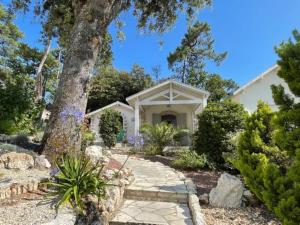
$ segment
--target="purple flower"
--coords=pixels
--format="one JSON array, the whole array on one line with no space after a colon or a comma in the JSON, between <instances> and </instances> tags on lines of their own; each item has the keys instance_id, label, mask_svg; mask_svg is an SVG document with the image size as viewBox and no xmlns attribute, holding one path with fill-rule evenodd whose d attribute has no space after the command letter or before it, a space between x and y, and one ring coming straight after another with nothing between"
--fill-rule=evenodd
<instances>
[{"instance_id":1,"label":"purple flower","mask_svg":"<svg viewBox=\"0 0 300 225\"><path fill-rule=\"evenodd\" d=\"M135 136L133 136L128 138L128 142L136 147L142 147L144 144L144 140L143 136L139 133Z\"/></svg>"},{"instance_id":2,"label":"purple flower","mask_svg":"<svg viewBox=\"0 0 300 225\"><path fill-rule=\"evenodd\" d=\"M82 112L78 109L75 108L77 107L66 107L60 114L60 116L63 122L66 123L70 118L74 118L76 123L79 124L83 121L84 117L84 113Z\"/></svg>"}]
</instances>

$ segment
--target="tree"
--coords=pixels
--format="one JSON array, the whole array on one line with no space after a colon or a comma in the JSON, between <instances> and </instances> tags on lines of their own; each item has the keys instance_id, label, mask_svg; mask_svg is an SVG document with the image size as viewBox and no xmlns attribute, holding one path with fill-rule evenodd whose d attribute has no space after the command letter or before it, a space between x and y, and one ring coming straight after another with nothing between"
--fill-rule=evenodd
<instances>
[{"instance_id":1,"label":"tree","mask_svg":"<svg viewBox=\"0 0 300 225\"><path fill-rule=\"evenodd\" d=\"M247 114L241 105L229 100L221 102L210 102L206 108L198 116L198 127L194 135L193 144L193 149L199 154L205 154L210 162L220 167L224 162L222 154L225 153L234 151L235 147L231 141L231 138L239 131L243 128L243 124Z\"/></svg>"},{"instance_id":2,"label":"tree","mask_svg":"<svg viewBox=\"0 0 300 225\"><path fill-rule=\"evenodd\" d=\"M78 132L76 126L63 123L59 115L66 107L71 107L75 108L80 112L84 112L87 104L87 87L90 77L90 73L94 66L101 47L105 42L105 35L107 34L108 26L123 12L132 7L133 15L137 17L137 24L138 28L153 31L163 32L174 24L178 16L179 12L185 12L189 18L193 17L195 11L206 6L211 4L211 0L170 0L156 1L152 0L148 1L142 0L116 0L62 1L57 1L45 0L41 2L43 10L37 11L43 13L47 25L57 30L60 38L66 38L68 49L65 59L64 65L53 106L51 116L43 140L45 150L51 150L53 141L57 134L64 132L68 138L66 139L67 146L72 147L79 148L80 144L80 140L72 138L73 134ZM15 7L26 9L31 1L29 0L13 0Z\"/></svg>"},{"instance_id":3,"label":"tree","mask_svg":"<svg viewBox=\"0 0 300 225\"><path fill-rule=\"evenodd\" d=\"M109 66L104 68L101 68L96 76L93 77L90 84L88 101L87 106L87 111L92 111L103 107L116 101L120 101L126 104L126 97L127 97L145 89L151 87L153 83L150 76L144 72L143 68L137 65L134 65L131 72L129 73L123 71L119 71Z\"/></svg>"},{"instance_id":4,"label":"tree","mask_svg":"<svg viewBox=\"0 0 300 225\"><path fill-rule=\"evenodd\" d=\"M274 211L277 216L283 225L295 225L300 224L299 211L300 213L300 194L299 184L300 178L300 138L300 103L296 103L292 97L286 94L283 86L272 86L274 102L279 106L279 112L272 113L269 107L263 103L259 103L257 112L253 113L246 123L246 128L239 139L238 144L238 157L234 164L240 171L247 185L255 194L259 199L265 203L270 210ZM292 39L276 48L276 51L279 56L278 64L280 67L278 75L285 80L293 94L298 98L300 95L300 88L299 84L300 76L300 66L299 62L300 56L300 37L298 32L294 31L294 42Z\"/></svg>"},{"instance_id":5,"label":"tree","mask_svg":"<svg viewBox=\"0 0 300 225\"><path fill-rule=\"evenodd\" d=\"M227 53L218 54L214 51L213 47L214 41L211 36L210 31L210 26L206 23L196 22L193 26L189 27L187 32L181 42L180 46L177 47L175 51L169 54L168 59L169 67L176 73L175 77L181 81L181 82L190 84L193 80L197 79L199 75L204 72L205 67L208 60L210 60L218 64L225 58Z\"/></svg>"},{"instance_id":6,"label":"tree","mask_svg":"<svg viewBox=\"0 0 300 225\"><path fill-rule=\"evenodd\" d=\"M0 4L0 31L1 29L0 36L0 69L0 79L4 80L6 76L6 73L9 72L9 68L7 66L7 60L12 58L16 56L15 51L17 50L20 43L20 39L21 39L23 35L16 25L13 22L14 18L14 14L11 13L6 10L2 4Z\"/></svg>"},{"instance_id":7,"label":"tree","mask_svg":"<svg viewBox=\"0 0 300 225\"><path fill-rule=\"evenodd\" d=\"M121 114L117 111L109 109L110 110L105 110L105 112L100 116L99 129L100 134L105 146L109 148L113 147L116 143L117 139L117 135L120 131L122 126L120 118L121 118Z\"/></svg>"},{"instance_id":8,"label":"tree","mask_svg":"<svg viewBox=\"0 0 300 225\"><path fill-rule=\"evenodd\" d=\"M191 82L192 85L205 90L209 92L210 94L208 101L210 101L217 102L225 99L233 95L234 91L238 89L238 86L236 82L231 79L225 80L227 79L222 79L221 75L215 74L208 74L204 72Z\"/></svg>"},{"instance_id":9,"label":"tree","mask_svg":"<svg viewBox=\"0 0 300 225\"><path fill-rule=\"evenodd\" d=\"M0 109L0 133L34 132L36 127L35 124L37 117L41 108L39 104L37 105L34 104L34 90L36 69L40 63L43 54L38 49L32 48L20 41L22 35L17 26L13 24L14 14L0 5L0 20L1 38L0 47L1 51L0 62L1 60L0 72L2 81L0 87L0 100L1 104ZM53 89L51 89L51 84L56 80L55 75L57 62L53 54L51 53L45 62L42 71L45 77L43 84L46 88L44 88L43 97L47 94L53 93Z\"/></svg>"}]
</instances>

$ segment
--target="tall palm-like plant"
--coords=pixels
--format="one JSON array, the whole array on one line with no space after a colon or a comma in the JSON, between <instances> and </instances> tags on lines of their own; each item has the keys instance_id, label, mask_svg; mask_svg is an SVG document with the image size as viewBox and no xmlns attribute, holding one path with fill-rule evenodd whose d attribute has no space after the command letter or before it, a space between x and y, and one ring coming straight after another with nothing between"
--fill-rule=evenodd
<instances>
[{"instance_id":1,"label":"tall palm-like plant","mask_svg":"<svg viewBox=\"0 0 300 225\"><path fill-rule=\"evenodd\" d=\"M156 149L158 154L162 153L164 147L173 143L175 138L176 137L180 136L180 135L188 133L188 130L184 129L178 129L173 126L173 125L165 123L159 123L161 124L152 125L146 124L141 128L141 132L143 133L145 137L146 143L150 145Z\"/></svg>"}]
</instances>

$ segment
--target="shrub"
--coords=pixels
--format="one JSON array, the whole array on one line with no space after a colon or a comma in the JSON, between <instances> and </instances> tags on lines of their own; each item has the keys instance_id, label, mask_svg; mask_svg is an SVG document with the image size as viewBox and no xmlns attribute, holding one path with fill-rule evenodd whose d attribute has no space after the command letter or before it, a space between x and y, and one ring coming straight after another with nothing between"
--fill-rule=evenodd
<instances>
[{"instance_id":1,"label":"shrub","mask_svg":"<svg viewBox=\"0 0 300 225\"><path fill-rule=\"evenodd\" d=\"M227 101L216 103L212 102L204 109L202 113L198 115L198 128L194 134L193 143L193 148L199 155L204 154L209 158L207 159L217 165L221 165L225 162L222 156L222 153L227 152L231 152L236 148L231 141L231 139L237 132L243 128L243 124L247 114L241 105L233 102L229 100L225 100Z\"/></svg>"},{"instance_id":2,"label":"shrub","mask_svg":"<svg viewBox=\"0 0 300 225\"><path fill-rule=\"evenodd\" d=\"M275 102L279 107L279 112L273 114L266 105L259 103L258 110L248 120L246 124L246 129L240 138L238 146L238 158L235 164L245 179L246 183L253 192L266 204L269 209L273 210L283 225L296 225L300 224L300 188L299 184L300 180L300 107L300 103L296 103L291 96L286 94L282 86L272 86L273 97ZM285 80L294 95L300 98L300 60L300 33L294 32L295 43L290 39L287 43L283 43L276 50L280 58L278 62L280 67L278 75Z\"/></svg>"},{"instance_id":3,"label":"shrub","mask_svg":"<svg viewBox=\"0 0 300 225\"><path fill-rule=\"evenodd\" d=\"M59 170L52 180L46 183L50 187L51 191L48 196L57 199L56 209L65 204L70 204L74 208L80 213L83 213L86 208L87 198L90 195L95 195L99 199L105 196L105 191L106 183L100 176L101 171L102 167L99 168L98 165L93 166L92 162L88 158L83 155L77 156L73 156L69 154L65 154L55 162Z\"/></svg>"},{"instance_id":4,"label":"shrub","mask_svg":"<svg viewBox=\"0 0 300 225\"><path fill-rule=\"evenodd\" d=\"M162 151L155 145L154 145L149 144L145 146L144 149L146 155L149 156L161 155L162 153Z\"/></svg>"},{"instance_id":5,"label":"shrub","mask_svg":"<svg viewBox=\"0 0 300 225\"><path fill-rule=\"evenodd\" d=\"M175 129L173 125L164 123L159 123L161 124L151 125L146 124L142 127L141 131L144 135L145 137L145 141L146 145L150 145L150 149L157 154L161 155L164 147L174 142L174 137L176 137L181 136L179 135L185 131L186 130L180 129Z\"/></svg>"},{"instance_id":6,"label":"shrub","mask_svg":"<svg viewBox=\"0 0 300 225\"><path fill-rule=\"evenodd\" d=\"M195 151L191 150L186 150L178 153L175 158L172 162L172 167L180 169L200 169L205 167L209 164L208 163L205 155L198 155Z\"/></svg>"},{"instance_id":7,"label":"shrub","mask_svg":"<svg viewBox=\"0 0 300 225\"><path fill-rule=\"evenodd\" d=\"M100 134L104 142L104 145L109 148L113 147L116 143L117 139L117 135L120 130L122 126L120 119L121 116L119 112L115 111L116 110L108 109L110 110L105 110L105 111L100 117L99 128L100 126Z\"/></svg>"}]
</instances>

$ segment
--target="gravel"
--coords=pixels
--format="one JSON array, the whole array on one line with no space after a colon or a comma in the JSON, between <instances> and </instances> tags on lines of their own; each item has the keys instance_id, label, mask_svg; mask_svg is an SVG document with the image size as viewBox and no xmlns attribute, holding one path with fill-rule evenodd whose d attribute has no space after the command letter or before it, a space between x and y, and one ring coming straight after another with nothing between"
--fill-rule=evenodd
<instances>
[{"instance_id":1,"label":"gravel","mask_svg":"<svg viewBox=\"0 0 300 225\"><path fill-rule=\"evenodd\" d=\"M263 207L249 207L234 209L229 209L213 207L208 205L202 205L202 212L204 215L205 220L207 225L280 225L281 223L275 218L273 214Z\"/></svg>"},{"instance_id":2,"label":"gravel","mask_svg":"<svg viewBox=\"0 0 300 225\"><path fill-rule=\"evenodd\" d=\"M54 219L56 214L55 210L50 207L50 204L45 204L37 205L41 200L41 196L36 195L32 194L26 194L28 195L23 195L21 199L17 199L9 200L0 203L0 225L39 225L43 223L49 222Z\"/></svg>"}]
</instances>

